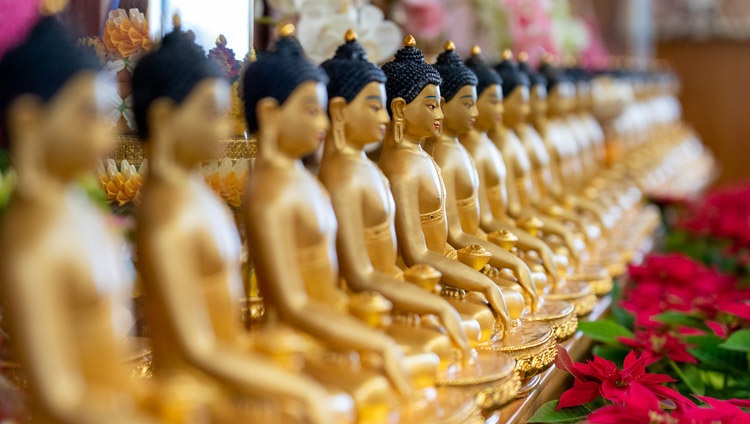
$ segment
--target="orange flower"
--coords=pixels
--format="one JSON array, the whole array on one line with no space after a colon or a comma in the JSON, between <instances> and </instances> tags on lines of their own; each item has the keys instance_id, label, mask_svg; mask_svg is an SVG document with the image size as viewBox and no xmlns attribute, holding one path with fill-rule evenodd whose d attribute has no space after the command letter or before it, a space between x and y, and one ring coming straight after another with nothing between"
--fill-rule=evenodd
<instances>
[{"instance_id":1,"label":"orange flower","mask_svg":"<svg viewBox=\"0 0 750 424\"><path fill-rule=\"evenodd\" d=\"M97 172L99 181L105 191L109 203L117 203L119 207L131 202L139 203L143 181L143 174L146 169L146 162L144 162L138 170L134 165L129 164L127 160L123 160L118 170L116 162L112 159L108 159L105 169L104 163L100 162Z\"/></svg>"},{"instance_id":2,"label":"orange flower","mask_svg":"<svg viewBox=\"0 0 750 424\"><path fill-rule=\"evenodd\" d=\"M242 195L245 183L249 174L249 161L245 159L240 159L233 163L233 159L225 158L219 162L215 161L202 167L202 173L205 178L207 183L217 195L223 199L228 205L234 208L239 208L242 203Z\"/></svg>"},{"instance_id":3,"label":"orange flower","mask_svg":"<svg viewBox=\"0 0 750 424\"><path fill-rule=\"evenodd\" d=\"M148 22L144 14L134 8L129 10L129 16L124 9L119 9L110 11L105 27L103 37L103 42L108 51L123 58L127 58L137 53L150 50L152 43L148 27Z\"/></svg>"}]
</instances>

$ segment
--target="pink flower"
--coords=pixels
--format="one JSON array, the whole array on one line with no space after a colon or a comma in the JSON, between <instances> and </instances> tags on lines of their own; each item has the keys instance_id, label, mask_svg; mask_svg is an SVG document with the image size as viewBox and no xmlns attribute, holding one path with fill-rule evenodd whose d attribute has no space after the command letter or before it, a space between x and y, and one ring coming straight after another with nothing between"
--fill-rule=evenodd
<instances>
[{"instance_id":1,"label":"pink flower","mask_svg":"<svg viewBox=\"0 0 750 424\"><path fill-rule=\"evenodd\" d=\"M642 357L645 358L645 365L649 365L665 357L677 362L697 363L697 360L686 351L687 346L678 338L668 333L655 330L653 327L646 330L636 330L634 338L618 337L618 341L642 353Z\"/></svg>"},{"instance_id":2,"label":"pink flower","mask_svg":"<svg viewBox=\"0 0 750 424\"><path fill-rule=\"evenodd\" d=\"M406 30L418 39L433 40L440 36L445 26L446 5L444 0L404 0L403 5L407 16L406 23Z\"/></svg>"},{"instance_id":3,"label":"pink flower","mask_svg":"<svg viewBox=\"0 0 750 424\"><path fill-rule=\"evenodd\" d=\"M20 44L27 36L39 18L39 11L38 11L40 0L28 0L24 1L6 0L0 0L0 16L2 16L3 25L0 29L0 59L10 49Z\"/></svg>"},{"instance_id":4,"label":"pink flower","mask_svg":"<svg viewBox=\"0 0 750 424\"><path fill-rule=\"evenodd\" d=\"M551 13L552 3L547 0L505 0L505 7L508 17L508 27L512 43L512 49L517 52L526 51L529 56L529 64L536 65L546 52L557 56L559 52L553 37Z\"/></svg>"}]
</instances>

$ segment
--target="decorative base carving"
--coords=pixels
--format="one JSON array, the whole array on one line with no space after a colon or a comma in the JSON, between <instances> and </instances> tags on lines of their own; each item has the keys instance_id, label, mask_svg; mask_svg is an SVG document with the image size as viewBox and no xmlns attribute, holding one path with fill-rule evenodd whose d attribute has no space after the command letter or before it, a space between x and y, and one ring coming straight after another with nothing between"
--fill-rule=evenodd
<instances>
[{"instance_id":1,"label":"decorative base carving","mask_svg":"<svg viewBox=\"0 0 750 424\"><path fill-rule=\"evenodd\" d=\"M522 380L542 372L553 364L557 354L555 347L557 342L552 328L545 323L529 321L513 329L506 339L498 340L499 334L490 342L478 345L477 349L481 351L497 351L505 353L516 359L516 370Z\"/></svg>"}]
</instances>

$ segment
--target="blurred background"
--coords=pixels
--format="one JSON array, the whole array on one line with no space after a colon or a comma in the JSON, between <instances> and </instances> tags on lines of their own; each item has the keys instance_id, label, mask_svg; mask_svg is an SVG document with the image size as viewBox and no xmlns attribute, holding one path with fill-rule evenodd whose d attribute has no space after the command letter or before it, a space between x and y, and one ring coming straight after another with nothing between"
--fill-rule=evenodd
<instances>
[{"instance_id":1,"label":"blurred background","mask_svg":"<svg viewBox=\"0 0 750 424\"><path fill-rule=\"evenodd\" d=\"M682 79L681 98L685 119L692 124L715 154L722 169L716 184L721 185L750 177L750 162L744 149L749 146L750 122L746 117L750 107L750 1L742 0L305 0L71 0L68 13L83 35L101 35L104 24L111 10L137 8L148 17L152 38L171 28L171 15L177 11L181 14L184 27L194 31L198 43L210 50L219 34L224 34L239 59L245 55L251 43L261 52L272 42L274 25L282 19L296 22L301 43L312 60L319 62L332 55L346 29L355 27L373 62L387 61L399 46L405 33L412 33L429 58L438 52L445 39L453 40L463 55L475 44L480 45L486 57L497 58L504 48L527 52L533 62L548 52L563 61L578 61L587 66L646 65L650 59L664 59Z\"/></svg>"}]
</instances>

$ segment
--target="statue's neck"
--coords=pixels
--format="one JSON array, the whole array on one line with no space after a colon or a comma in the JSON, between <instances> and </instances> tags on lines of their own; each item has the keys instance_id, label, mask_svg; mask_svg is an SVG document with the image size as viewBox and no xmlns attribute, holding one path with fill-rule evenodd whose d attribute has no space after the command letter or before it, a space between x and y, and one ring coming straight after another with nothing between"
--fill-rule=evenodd
<instances>
[{"instance_id":1,"label":"statue's neck","mask_svg":"<svg viewBox=\"0 0 750 424\"><path fill-rule=\"evenodd\" d=\"M261 127L257 136L258 153L256 159L256 165L269 168L293 170L304 168L300 157L289 154L278 148L278 146L291 145L295 144L291 141L279 140L277 134L266 134Z\"/></svg>"},{"instance_id":2,"label":"statue's neck","mask_svg":"<svg viewBox=\"0 0 750 424\"><path fill-rule=\"evenodd\" d=\"M383 146L383 152L399 150L406 150L416 152L422 152L421 144L422 138L411 135L405 133L401 142L396 142L393 125L389 125Z\"/></svg>"},{"instance_id":3,"label":"statue's neck","mask_svg":"<svg viewBox=\"0 0 750 424\"><path fill-rule=\"evenodd\" d=\"M46 164L44 158L33 151L33 144L27 143L27 148L21 148L16 151L14 156L14 166L18 179L16 190L16 196L25 200L37 202L56 202L61 200L71 185L71 180L53 173Z\"/></svg>"},{"instance_id":4,"label":"statue's neck","mask_svg":"<svg viewBox=\"0 0 750 424\"><path fill-rule=\"evenodd\" d=\"M323 157L333 157L338 156L347 158L366 159L364 149L350 144L344 140L338 143L330 136L326 140L324 148Z\"/></svg>"}]
</instances>

